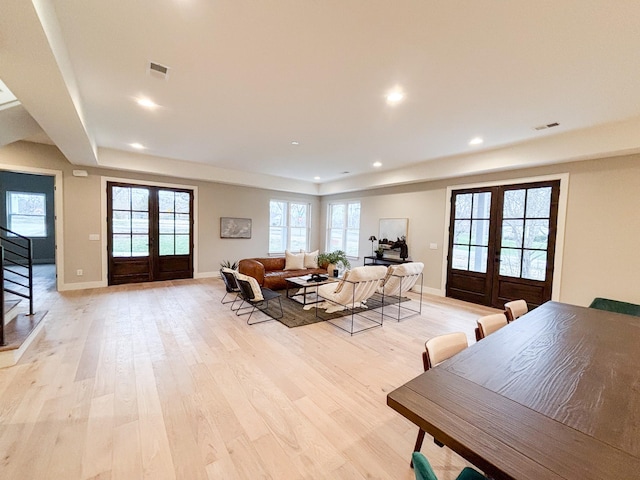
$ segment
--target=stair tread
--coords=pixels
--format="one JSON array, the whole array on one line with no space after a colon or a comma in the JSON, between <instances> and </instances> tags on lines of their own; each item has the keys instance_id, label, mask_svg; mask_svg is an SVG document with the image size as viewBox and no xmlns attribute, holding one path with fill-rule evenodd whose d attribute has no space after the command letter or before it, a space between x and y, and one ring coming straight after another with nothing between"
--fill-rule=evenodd
<instances>
[{"instance_id":1,"label":"stair tread","mask_svg":"<svg viewBox=\"0 0 640 480\"><path fill-rule=\"evenodd\" d=\"M0 347L0 351L14 350L19 348L42 320L48 312L46 311L33 313L35 315L18 314L15 319L5 326L4 332L6 345Z\"/></svg>"},{"instance_id":2,"label":"stair tread","mask_svg":"<svg viewBox=\"0 0 640 480\"><path fill-rule=\"evenodd\" d=\"M13 300L9 300L5 299L4 304L5 319L6 317L7 319L7 313L8 313L19 304L21 300L19 299Z\"/></svg>"}]
</instances>

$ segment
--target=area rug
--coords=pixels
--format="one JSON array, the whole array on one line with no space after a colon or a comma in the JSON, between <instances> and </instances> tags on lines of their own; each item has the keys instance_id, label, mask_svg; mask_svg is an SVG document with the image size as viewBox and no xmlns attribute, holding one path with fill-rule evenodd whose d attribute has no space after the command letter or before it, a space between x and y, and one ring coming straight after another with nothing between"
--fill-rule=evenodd
<instances>
[{"instance_id":1,"label":"area rug","mask_svg":"<svg viewBox=\"0 0 640 480\"><path fill-rule=\"evenodd\" d=\"M281 294L282 307L284 315L279 321L290 328L308 325L349 315L351 315L351 310L347 310L333 313L327 313L323 310L319 310L320 317L316 317L316 309L304 310L302 304L286 297L286 291L282 289ZM382 306L382 295L375 294L367 301L368 309L356 308L355 313L371 311ZM384 306L398 303L398 297L384 297ZM270 302L269 312L277 317L277 302ZM410 301L409 297L401 297L400 302Z\"/></svg>"}]
</instances>

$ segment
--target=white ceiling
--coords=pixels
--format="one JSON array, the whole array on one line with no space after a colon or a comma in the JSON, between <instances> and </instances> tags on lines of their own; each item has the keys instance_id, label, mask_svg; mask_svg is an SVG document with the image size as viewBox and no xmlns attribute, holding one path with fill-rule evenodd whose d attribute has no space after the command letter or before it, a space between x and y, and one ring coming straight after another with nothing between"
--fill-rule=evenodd
<instances>
[{"instance_id":1,"label":"white ceiling","mask_svg":"<svg viewBox=\"0 0 640 480\"><path fill-rule=\"evenodd\" d=\"M636 0L511 0L138 0L112 0L105 2L81 0L3 0L0 27L0 76L71 163L183 174L187 171L225 181L320 194L426 179L435 168L444 172L461 157L469 168L455 168L459 174L593 157L640 149L640 135L635 134L640 117L640 3ZM526 159L491 165L492 152L526 152ZM406 92L406 100L393 108L385 102L385 93L396 85ZM617 130L630 130L623 140L609 137L586 147L582 140ZM166 81L147 73L149 60L170 67ZM134 103L136 98L148 97L161 106L151 112ZM558 121L561 126L537 132L533 127ZM131 142L145 144L144 155L132 153ZM477 136L484 138L482 146L469 147L468 141ZM371 166L374 161L383 162L379 173Z\"/></svg>"}]
</instances>

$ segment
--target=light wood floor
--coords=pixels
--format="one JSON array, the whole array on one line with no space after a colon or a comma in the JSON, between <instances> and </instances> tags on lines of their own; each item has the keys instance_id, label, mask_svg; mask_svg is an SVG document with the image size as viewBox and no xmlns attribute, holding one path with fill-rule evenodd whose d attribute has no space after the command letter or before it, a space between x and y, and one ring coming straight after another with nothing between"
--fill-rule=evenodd
<instances>
[{"instance_id":1,"label":"light wood floor","mask_svg":"<svg viewBox=\"0 0 640 480\"><path fill-rule=\"evenodd\" d=\"M44 330L16 366L0 370L0 479L255 479L413 479L408 463L418 428L385 405L387 393L422 372L421 354L425 338L462 329L472 342L476 318L494 310L426 295L422 315L399 323L386 320L384 326L351 337L327 322L290 329L276 321L250 326L219 302L225 292L219 279L165 282L44 295L36 309L48 309ZM427 435L422 451L430 458L441 480L453 479L466 462L446 448L437 448Z\"/></svg>"}]
</instances>

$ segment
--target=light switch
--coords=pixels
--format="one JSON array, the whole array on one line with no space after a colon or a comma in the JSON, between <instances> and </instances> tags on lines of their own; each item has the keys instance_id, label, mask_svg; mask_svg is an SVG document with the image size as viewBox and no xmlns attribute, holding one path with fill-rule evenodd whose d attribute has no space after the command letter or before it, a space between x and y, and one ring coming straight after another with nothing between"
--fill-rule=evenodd
<instances>
[{"instance_id":1,"label":"light switch","mask_svg":"<svg viewBox=\"0 0 640 480\"><path fill-rule=\"evenodd\" d=\"M430 243L429 248L433 250L436 250L438 248L437 243Z\"/></svg>"},{"instance_id":2,"label":"light switch","mask_svg":"<svg viewBox=\"0 0 640 480\"><path fill-rule=\"evenodd\" d=\"M90 234L89 236L89 240L92 241L99 241L100 239L100 235L98 234Z\"/></svg>"}]
</instances>

